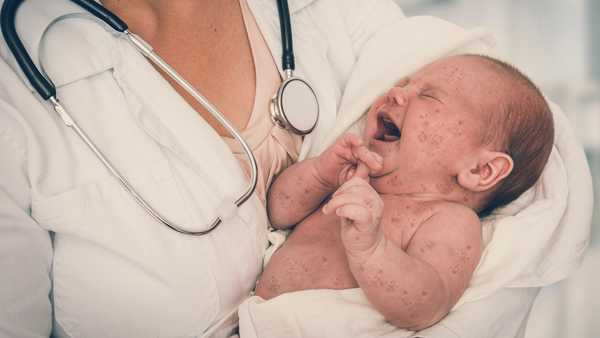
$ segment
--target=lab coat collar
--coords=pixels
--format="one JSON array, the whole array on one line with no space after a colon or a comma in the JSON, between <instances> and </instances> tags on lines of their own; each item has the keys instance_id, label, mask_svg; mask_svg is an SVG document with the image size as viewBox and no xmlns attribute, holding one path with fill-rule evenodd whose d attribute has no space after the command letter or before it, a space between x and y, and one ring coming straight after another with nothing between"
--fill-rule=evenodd
<instances>
[{"instance_id":1,"label":"lab coat collar","mask_svg":"<svg viewBox=\"0 0 600 338\"><path fill-rule=\"evenodd\" d=\"M86 13L83 9L70 1L64 0L26 0L17 11L16 24L16 29L24 45L36 66L40 67L39 63L40 43L45 30L56 18L69 13ZM277 35L279 25L276 0L247 0L254 15L265 37L270 48L275 56L279 57L281 53L280 39ZM110 67L110 58L95 57L92 63L81 59L82 68L74 67L67 67L72 70L67 72L61 71L56 73L60 77L52 76L52 80L57 87L63 84L68 83L82 77L88 76ZM30 91L35 91L22 72L4 40L0 38L0 55L21 78ZM288 4L292 15L310 5L314 0L291 0ZM70 48L79 50L81 55L92 55L89 51L89 45L70 45ZM97 34L98 30L89 33L87 41L94 42L94 37L89 35ZM61 47L51 46L58 52L64 52ZM0 0L1 5L4 0Z\"/></svg>"},{"instance_id":2,"label":"lab coat collar","mask_svg":"<svg viewBox=\"0 0 600 338\"><path fill-rule=\"evenodd\" d=\"M301 10L316 0L288 0L288 5L291 15ZM277 9L277 0L246 0L250 6L260 6L264 8L270 8L276 11Z\"/></svg>"},{"instance_id":3,"label":"lab coat collar","mask_svg":"<svg viewBox=\"0 0 600 338\"><path fill-rule=\"evenodd\" d=\"M293 14L299 11L310 4L316 0L291 0L289 3L290 12ZM275 1L271 1L271 2L275 3Z\"/></svg>"}]
</instances>

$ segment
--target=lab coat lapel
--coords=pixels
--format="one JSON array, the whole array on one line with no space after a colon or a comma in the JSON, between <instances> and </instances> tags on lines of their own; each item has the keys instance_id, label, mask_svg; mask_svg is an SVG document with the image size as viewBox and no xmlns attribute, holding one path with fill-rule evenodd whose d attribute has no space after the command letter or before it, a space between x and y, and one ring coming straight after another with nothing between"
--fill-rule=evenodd
<instances>
[{"instance_id":1,"label":"lab coat lapel","mask_svg":"<svg viewBox=\"0 0 600 338\"><path fill-rule=\"evenodd\" d=\"M33 62L41 69L39 64L40 48L40 42L46 28L57 18L63 15L71 13L86 13L80 7L67 0L27 0L22 4L17 12L15 23L16 29L26 49L29 53ZM3 38L0 45L0 55L21 78L29 89L33 92L33 88L18 66L16 61L10 52ZM86 62L86 60L82 60L78 65L67 65L63 63L58 63L64 67L72 70L71 74L76 71L78 73L93 73L99 68L106 68L106 63L100 62L96 62L92 64ZM65 40L61 39L54 39L52 44L49 44L46 51L58 52L65 53ZM77 50L84 50L87 52L77 54L90 55L88 46L83 46L79 44L67 44L69 47L69 52L73 52L77 53ZM71 76L66 76L62 78L57 78L53 77L52 79L56 86L70 80ZM86 34L88 39L93 40L97 32L90 31L90 34ZM88 63L88 68L84 70L77 67ZM67 74L64 72L57 72L58 74Z\"/></svg>"},{"instance_id":2,"label":"lab coat lapel","mask_svg":"<svg viewBox=\"0 0 600 338\"><path fill-rule=\"evenodd\" d=\"M35 63L39 65L38 60L41 55L45 69L57 88L60 100L61 86L68 84L111 69L115 79L121 88L129 106L128 109L138 121L141 128L152 138L193 169L210 184L216 195L221 196L218 191L227 191L233 194L244 189L246 182L237 162L224 142L198 115L157 72L142 55L137 52L126 40L115 37L102 24L92 20L71 19L57 24L49 31L40 46L40 40L49 24L58 17L66 14L87 12L67 0L26 0L19 9L16 23L17 31ZM28 81L22 73L3 40L0 50L2 56L21 77L26 85L33 91ZM230 176L227 180L220 179L225 175ZM73 98L64 97L66 103Z\"/></svg>"},{"instance_id":3,"label":"lab coat lapel","mask_svg":"<svg viewBox=\"0 0 600 338\"><path fill-rule=\"evenodd\" d=\"M127 100L134 105L132 111L140 126L145 130L147 134L203 177L218 191L236 192L241 191L246 183L238 163L223 140L151 65L151 64L126 41L118 41L120 59L115 63L114 74L115 78L121 87ZM228 176L227 180L222 179L224 175Z\"/></svg>"}]
</instances>

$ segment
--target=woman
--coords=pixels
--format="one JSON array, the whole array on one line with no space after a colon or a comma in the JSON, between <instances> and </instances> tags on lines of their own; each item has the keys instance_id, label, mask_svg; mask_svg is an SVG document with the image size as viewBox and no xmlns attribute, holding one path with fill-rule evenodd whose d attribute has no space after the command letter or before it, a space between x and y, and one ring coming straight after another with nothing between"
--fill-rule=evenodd
<instances>
[{"instance_id":1,"label":"woman","mask_svg":"<svg viewBox=\"0 0 600 338\"><path fill-rule=\"evenodd\" d=\"M272 177L299 157L311 154L311 145L321 142L334 123L337 105L350 72L363 43L381 28L404 17L392 0L291 0L297 73L312 83L319 99L320 117L316 130L304 139L273 126L267 111L269 101L281 78L279 24L275 0L128 0L106 0L101 3L126 21L131 31L143 37L169 63L213 102L249 141L258 158L260 173L258 193L232 215L222 212L225 221L217 230L203 237L183 236L157 223L139 207L77 137L51 111L51 107L34 95L4 44L1 48L0 77L0 262L3 277L0 281L0 332L9 336L69 336L74 337L117 336L228 336L237 324L231 314L253 288L267 243L267 220L261 199ZM126 42L113 36L95 21L77 18L56 23L38 47L42 32L55 17L82 10L66 0L27 0L18 13L17 27L32 56L38 56L55 84L62 102L96 143L144 197L164 215L191 230L202 230L222 204L244 189L247 180L232 151L245 168L243 155L221 126L175 84L158 71Z\"/></svg>"}]
</instances>

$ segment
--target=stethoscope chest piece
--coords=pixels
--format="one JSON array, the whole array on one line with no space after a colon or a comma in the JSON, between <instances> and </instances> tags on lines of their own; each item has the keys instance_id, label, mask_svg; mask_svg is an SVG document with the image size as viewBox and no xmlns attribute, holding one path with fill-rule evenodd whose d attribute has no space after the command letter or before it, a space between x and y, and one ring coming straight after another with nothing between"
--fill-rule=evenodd
<instances>
[{"instance_id":1,"label":"stethoscope chest piece","mask_svg":"<svg viewBox=\"0 0 600 338\"><path fill-rule=\"evenodd\" d=\"M311 132L315 127L317 123L319 114L319 107L317 97L315 93L307 82L297 77L290 77L284 80L276 94L272 99L270 104L271 120L280 127L287 129L299 135L305 135Z\"/></svg>"}]
</instances>

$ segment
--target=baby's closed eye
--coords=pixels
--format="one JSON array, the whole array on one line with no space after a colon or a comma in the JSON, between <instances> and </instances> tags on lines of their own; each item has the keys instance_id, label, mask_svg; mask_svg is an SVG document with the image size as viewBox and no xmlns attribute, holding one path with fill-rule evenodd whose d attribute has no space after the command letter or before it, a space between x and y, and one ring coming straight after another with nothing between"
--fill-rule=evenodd
<instances>
[{"instance_id":1,"label":"baby's closed eye","mask_svg":"<svg viewBox=\"0 0 600 338\"><path fill-rule=\"evenodd\" d=\"M429 89L424 89L426 90L422 90L419 92L419 96L425 98L430 99L436 101L440 103L443 103L438 94L433 90Z\"/></svg>"}]
</instances>

